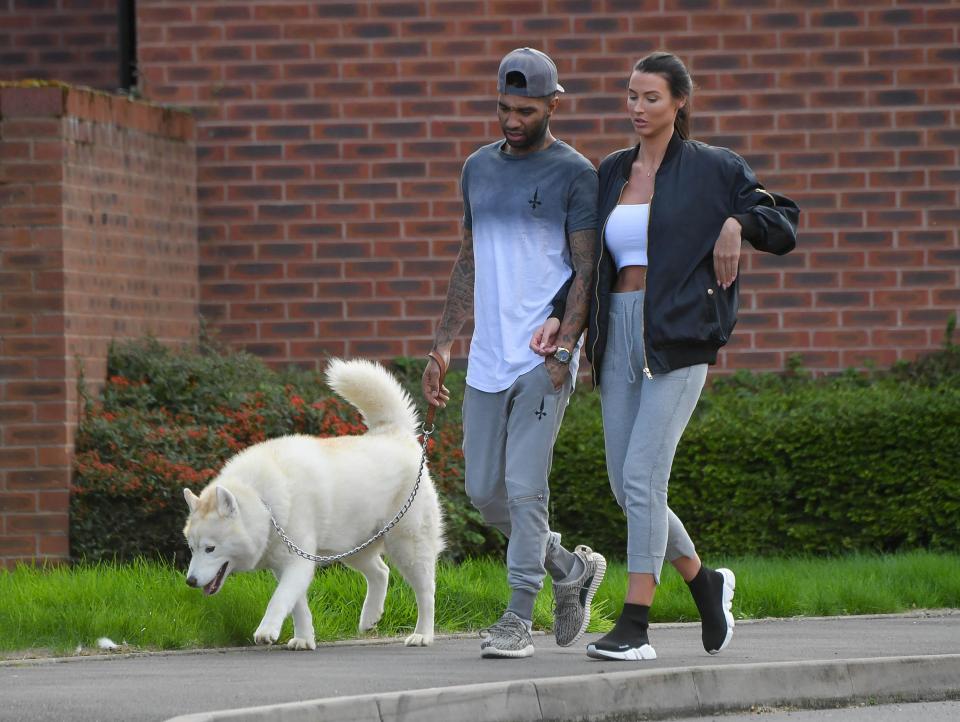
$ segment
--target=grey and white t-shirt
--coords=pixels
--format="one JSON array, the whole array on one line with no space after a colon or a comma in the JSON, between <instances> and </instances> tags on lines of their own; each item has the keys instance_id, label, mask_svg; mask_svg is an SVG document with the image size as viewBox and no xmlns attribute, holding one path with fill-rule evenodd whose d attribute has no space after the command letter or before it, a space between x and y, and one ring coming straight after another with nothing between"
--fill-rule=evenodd
<instances>
[{"instance_id":1,"label":"grey and white t-shirt","mask_svg":"<svg viewBox=\"0 0 960 722\"><path fill-rule=\"evenodd\" d=\"M545 149L521 157L502 152L503 140L481 147L466 160L461 181L464 204L464 226L472 231L475 262L474 329L468 360L467 384L484 392L498 392L510 387L517 378L543 361L527 347L533 333L549 314L551 301L572 272L567 236L573 232L597 227L598 176L591 162L563 141L555 141Z\"/></svg>"}]
</instances>

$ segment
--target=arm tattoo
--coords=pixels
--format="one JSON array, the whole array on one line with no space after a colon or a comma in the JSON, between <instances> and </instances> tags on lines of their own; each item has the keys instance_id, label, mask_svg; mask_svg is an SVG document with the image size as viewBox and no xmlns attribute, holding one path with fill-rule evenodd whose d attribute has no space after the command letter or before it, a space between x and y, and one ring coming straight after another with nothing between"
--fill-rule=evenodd
<instances>
[{"instance_id":1,"label":"arm tattoo","mask_svg":"<svg viewBox=\"0 0 960 722\"><path fill-rule=\"evenodd\" d=\"M561 323L557 341L558 345L572 349L586 325L589 303L589 296L595 265L595 254L596 230L590 229L573 232L568 237L568 243L575 276L568 292L565 313Z\"/></svg>"},{"instance_id":2,"label":"arm tattoo","mask_svg":"<svg viewBox=\"0 0 960 722\"><path fill-rule=\"evenodd\" d=\"M451 274L446 300L439 325L437 329L434 345L438 348L448 346L452 343L473 311L475 268L472 233L470 229L464 228L460 250Z\"/></svg>"}]
</instances>

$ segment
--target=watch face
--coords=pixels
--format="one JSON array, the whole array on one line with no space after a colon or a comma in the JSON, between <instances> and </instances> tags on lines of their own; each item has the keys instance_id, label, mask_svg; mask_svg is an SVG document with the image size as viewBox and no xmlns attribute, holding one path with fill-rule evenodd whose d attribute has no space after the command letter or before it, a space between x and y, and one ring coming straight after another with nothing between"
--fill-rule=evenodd
<instances>
[{"instance_id":1,"label":"watch face","mask_svg":"<svg viewBox=\"0 0 960 722\"><path fill-rule=\"evenodd\" d=\"M564 363L570 362L571 355L570 351L564 348L560 348L554 353L555 357L559 362Z\"/></svg>"}]
</instances>

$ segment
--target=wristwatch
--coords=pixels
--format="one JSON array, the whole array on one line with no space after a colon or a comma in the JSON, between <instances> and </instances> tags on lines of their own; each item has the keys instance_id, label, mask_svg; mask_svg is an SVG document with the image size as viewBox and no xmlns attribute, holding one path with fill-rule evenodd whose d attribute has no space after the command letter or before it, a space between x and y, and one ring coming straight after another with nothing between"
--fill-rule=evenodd
<instances>
[{"instance_id":1,"label":"wristwatch","mask_svg":"<svg viewBox=\"0 0 960 722\"><path fill-rule=\"evenodd\" d=\"M569 363L571 361L572 355L570 350L566 348L562 347L558 347L554 353L553 358L560 363L565 364Z\"/></svg>"}]
</instances>

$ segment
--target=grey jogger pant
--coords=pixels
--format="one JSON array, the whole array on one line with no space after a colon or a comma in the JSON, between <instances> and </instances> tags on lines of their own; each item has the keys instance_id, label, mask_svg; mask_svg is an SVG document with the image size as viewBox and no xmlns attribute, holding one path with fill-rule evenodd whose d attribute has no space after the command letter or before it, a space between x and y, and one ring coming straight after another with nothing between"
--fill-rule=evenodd
<instances>
[{"instance_id":1,"label":"grey jogger pant","mask_svg":"<svg viewBox=\"0 0 960 722\"><path fill-rule=\"evenodd\" d=\"M694 545L680 520L667 506L668 481L677 445L697 403L707 375L707 364L698 364L648 378L644 373L643 323L642 316L643 291L612 294L606 352L602 362L600 388L608 474L614 495L627 516L628 536L627 552L628 572L652 574L658 584L664 560L695 556Z\"/></svg>"},{"instance_id":2,"label":"grey jogger pant","mask_svg":"<svg viewBox=\"0 0 960 722\"><path fill-rule=\"evenodd\" d=\"M554 444L572 387L571 379L567 379L559 392L554 388L546 367L541 364L518 378L510 388L495 394L466 386L463 407L465 485L468 496L487 522L508 537L507 558L508 581L511 588L536 594L541 588L546 571L545 560L554 552L565 553L559 546L559 535L549 531L548 514L549 491L548 482Z\"/></svg>"}]
</instances>

